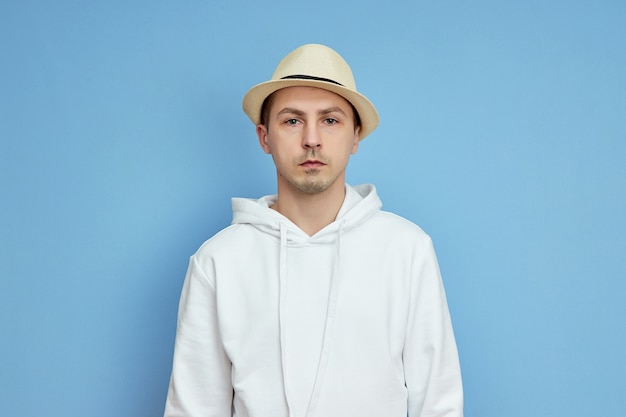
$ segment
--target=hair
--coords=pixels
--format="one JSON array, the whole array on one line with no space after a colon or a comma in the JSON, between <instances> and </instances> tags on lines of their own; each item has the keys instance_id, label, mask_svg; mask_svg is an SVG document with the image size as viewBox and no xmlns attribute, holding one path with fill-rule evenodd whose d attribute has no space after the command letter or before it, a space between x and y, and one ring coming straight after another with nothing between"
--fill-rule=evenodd
<instances>
[{"instance_id":1,"label":"hair","mask_svg":"<svg viewBox=\"0 0 626 417\"><path fill-rule=\"evenodd\" d=\"M261 113L260 124L267 126L269 122L270 111L273 104L274 98L276 91L265 98L261 107ZM347 102L349 103L353 113L354 119L354 128L361 127L361 120L359 114L354 106L351 102L346 99Z\"/></svg>"},{"instance_id":2,"label":"hair","mask_svg":"<svg viewBox=\"0 0 626 417\"><path fill-rule=\"evenodd\" d=\"M271 108L274 100L275 92L274 92L270 94L270 95L266 97L262 104L261 109L261 115L260 122L263 126L268 124Z\"/></svg>"}]
</instances>

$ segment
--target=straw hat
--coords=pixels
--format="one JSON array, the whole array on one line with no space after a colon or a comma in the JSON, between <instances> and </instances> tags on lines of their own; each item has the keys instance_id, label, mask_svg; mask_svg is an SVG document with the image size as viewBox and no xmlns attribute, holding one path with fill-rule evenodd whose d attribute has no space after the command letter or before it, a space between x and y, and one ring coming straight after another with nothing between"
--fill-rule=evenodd
<instances>
[{"instance_id":1,"label":"straw hat","mask_svg":"<svg viewBox=\"0 0 626 417\"><path fill-rule=\"evenodd\" d=\"M306 44L292 51L280 61L270 81L261 83L251 88L244 97L242 105L244 111L255 125L260 123L262 104L269 95L278 90L286 87L301 86L317 87L338 94L350 102L356 109L361 120L360 138L363 139L377 127L379 120L378 114L373 104L363 95L358 92L351 69L347 63L337 52L326 46L317 44Z\"/></svg>"}]
</instances>

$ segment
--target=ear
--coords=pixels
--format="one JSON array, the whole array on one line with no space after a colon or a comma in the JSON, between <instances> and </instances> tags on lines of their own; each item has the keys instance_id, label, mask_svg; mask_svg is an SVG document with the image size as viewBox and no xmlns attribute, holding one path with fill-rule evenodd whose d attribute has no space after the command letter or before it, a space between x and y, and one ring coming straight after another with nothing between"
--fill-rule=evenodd
<instances>
[{"instance_id":1,"label":"ear","mask_svg":"<svg viewBox=\"0 0 626 417\"><path fill-rule=\"evenodd\" d=\"M268 141L268 135L267 128L265 125L259 124L256 128L256 132L258 137L259 143L261 147L266 154L271 154L271 152Z\"/></svg>"},{"instance_id":2,"label":"ear","mask_svg":"<svg viewBox=\"0 0 626 417\"><path fill-rule=\"evenodd\" d=\"M352 147L351 154L356 154L357 152L360 141L360 126L356 128L354 134L354 141Z\"/></svg>"}]
</instances>

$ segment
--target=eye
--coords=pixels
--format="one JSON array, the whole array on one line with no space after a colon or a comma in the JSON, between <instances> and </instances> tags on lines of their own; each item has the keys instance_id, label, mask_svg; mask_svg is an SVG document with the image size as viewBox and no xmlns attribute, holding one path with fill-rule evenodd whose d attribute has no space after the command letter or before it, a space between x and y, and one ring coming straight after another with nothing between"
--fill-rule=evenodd
<instances>
[{"instance_id":1,"label":"eye","mask_svg":"<svg viewBox=\"0 0 626 417\"><path fill-rule=\"evenodd\" d=\"M298 122L298 120L294 118L290 118L292 119L288 119L284 122L288 125L296 125Z\"/></svg>"},{"instance_id":2,"label":"eye","mask_svg":"<svg viewBox=\"0 0 626 417\"><path fill-rule=\"evenodd\" d=\"M329 125L333 125L338 123L338 120L334 118L326 118L325 121L325 123Z\"/></svg>"}]
</instances>

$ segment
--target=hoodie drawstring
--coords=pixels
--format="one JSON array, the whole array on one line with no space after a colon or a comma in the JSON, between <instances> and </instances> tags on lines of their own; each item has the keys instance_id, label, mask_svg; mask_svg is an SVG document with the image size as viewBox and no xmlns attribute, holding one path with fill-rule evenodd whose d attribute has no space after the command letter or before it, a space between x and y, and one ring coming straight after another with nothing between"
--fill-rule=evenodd
<instances>
[{"instance_id":1,"label":"hoodie drawstring","mask_svg":"<svg viewBox=\"0 0 626 417\"><path fill-rule=\"evenodd\" d=\"M341 251L341 239L342 231L346 222L345 220L340 223L336 244L336 253L331 278L325 325L321 353L315 378L313 389L305 417L313 417L315 414L326 372L329 356L333 330L335 322L338 294L338 289L339 263Z\"/></svg>"},{"instance_id":2,"label":"hoodie drawstring","mask_svg":"<svg viewBox=\"0 0 626 417\"><path fill-rule=\"evenodd\" d=\"M286 338L287 318L286 312L287 292L287 227L281 222L279 226L280 232L279 276L279 331L280 337L281 359L284 393L289 417L293 417L290 402L287 380Z\"/></svg>"},{"instance_id":3,"label":"hoodie drawstring","mask_svg":"<svg viewBox=\"0 0 626 417\"><path fill-rule=\"evenodd\" d=\"M316 411L328 363L338 300L339 263L341 252L341 237L346 221L344 220L340 224L336 241L336 253L331 275L328 301L321 352L315 377L313 388L305 417L313 417ZM281 360L284 390L289 416L293 417L293 412L290 403L290 394L287 381L287 347L286 342L287 316L286 312L287 296L287 226L280 222L279 289L279 320Z\"/></svg>"}]
</instances>

